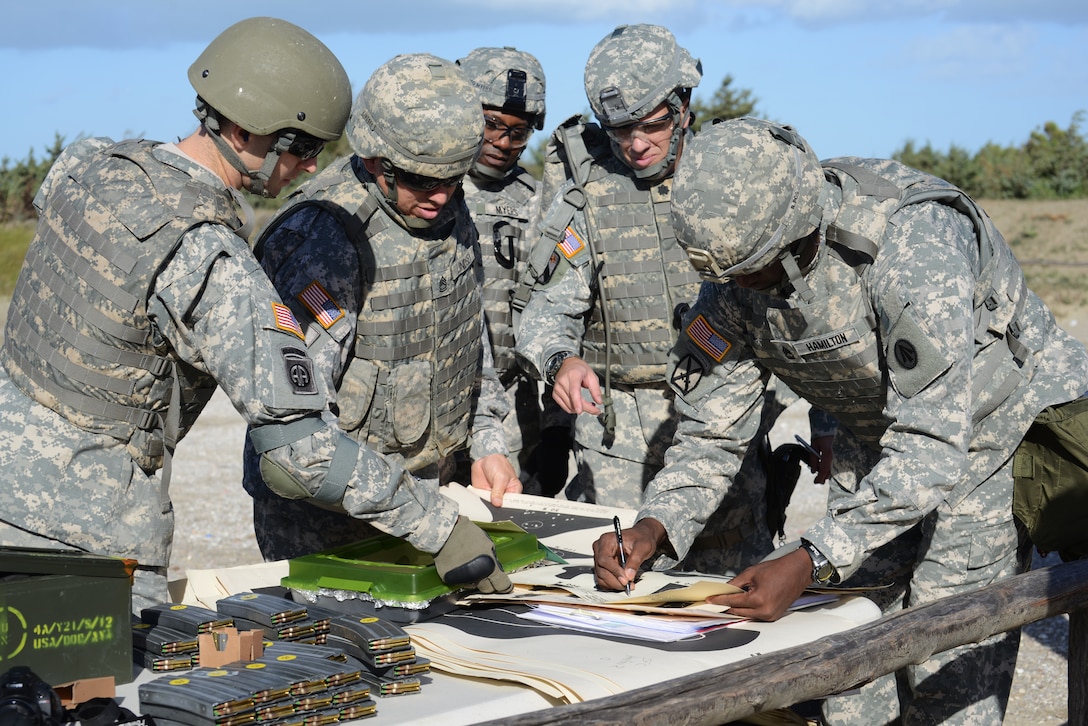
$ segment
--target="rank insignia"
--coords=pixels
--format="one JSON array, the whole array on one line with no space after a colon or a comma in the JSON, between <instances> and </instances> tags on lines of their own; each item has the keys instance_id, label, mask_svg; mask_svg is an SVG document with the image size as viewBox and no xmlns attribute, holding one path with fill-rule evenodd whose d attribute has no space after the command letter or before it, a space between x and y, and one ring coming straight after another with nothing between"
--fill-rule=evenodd
<instances>
[{"instance_id":1,"label":"rank insignia","mask_svg":"<svg viewBox=\"0 0 1088 726\"><path fill-rule=\"evenodd\" d=\"M721 362L732 346L730 342L724 339L708 322L703 315L698 315L689 324L686 331L693 342L716 361Z\"/></svg>"},{"instance_id":2,"label":"rank insignia","mask_svg":"<svg viewBox=\"0 0 1088 726\"><path fill-rule=\"evenodd\" d=\"M275 324L278 329L294 334L299 338L304 341L305 337L301 328L290 309L286 306L280 303L273 302L272 305L274 316Z\"/></svg>"},{"instance_id":3,"label":"rank insignia","mask_svg":"<svg viewBox=\"0 0 1088 726\"><path fill-rule=\"evenodd\" d=\"M585 248L585 243L579 235L569 226L565 230L563 239L556 247L568 260L572 258L579 252Z\"/></svg>"},{"instance_id":4,"label":"rank insignia","mask_svg":"<svg viewBox=\"0 0 1088 726\"><path fill-rule=\"evenodd\" d=\"M315 280L298 294L298 298L311 313L319 324L327 330L336 322L344 317L344 312L323 287L320 283Z\"/></svg>"}]
</instances>

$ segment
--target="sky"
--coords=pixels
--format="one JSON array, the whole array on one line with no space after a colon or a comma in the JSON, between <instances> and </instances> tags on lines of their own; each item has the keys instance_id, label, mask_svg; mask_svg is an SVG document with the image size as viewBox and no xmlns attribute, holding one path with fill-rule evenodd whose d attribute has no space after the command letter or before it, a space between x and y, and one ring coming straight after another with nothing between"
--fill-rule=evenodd
<instances>
[{"instance_id":1,"label":"sky","mask_svg":"<svg viewBox=\"0 0 1088 726\"><path fill-rule=\"evenodd\" d=\"M257 14L276 16L301 25L328 45L346 67L356 94L376 67L399 53L430 52L453 61L480 46L512 46L537 56L547 77L547 131L572 114L588 111L582 83L584 64L592 47L617 25L645 22L667 26L703 65L704 75L695 97L709 98L728 74L735 90L749 90L757 101L755 114L794 126L822 158L844 155L888 157L909 141L945 152L953 145L973 153L990 141L1002 146L1020 145L1049 121L1067 129L1078 112L1088 110L1088 3L1083 0L438 0L330 0L239 2L235 0L7 0L0 33L0 87L7 110L0 125L0 159L24 160L31 151L40 159L59 133L66 143L83 136L141 137L167 141L186 136L195 128L194 93L187 80L187 68L218 33L236 21Z\"/></svg>"}]
</instances>

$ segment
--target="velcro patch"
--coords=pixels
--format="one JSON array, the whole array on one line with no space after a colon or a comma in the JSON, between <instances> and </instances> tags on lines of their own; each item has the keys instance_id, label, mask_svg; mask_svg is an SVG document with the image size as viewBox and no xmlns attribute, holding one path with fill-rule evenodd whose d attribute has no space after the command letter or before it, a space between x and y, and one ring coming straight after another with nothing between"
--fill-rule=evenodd
<instances>
[{"instance_id":1,"label":"velcro patch","mask_svg":"<svg viewBox=\"0 0 1088 726\"><path fill-rule=\"evenodd\" d=\"M565 230L563 240L556 246L567 259L571 259L579 252L585 248L585 243L579 235L569 226Z\"/></svg>"},{"instance_id":2,"label":"velcro patch","mask_svg":"<svg viewBox=\"0 0 1088 726\"><path fill-rule=\"evenodd\" d=\"M693 342L716 361L721 362L733 345L721 336L708 322L702 314L695 317L688 325L686 332Z\"/></svg>"},{"instance_id":3,"label":"velcro patch","mask_svg":"<svg viewBox=\"0 0 1088 726\"><path fill-rule=\"evenodd\" d=\"M281 303L272 302L272 306L274 315L275 325L278 329L294 334L299 338L304 341L305 337L301 328L290 309Z\"/></svg>"},{"instance_id":4,"label":"velcro patch","mask_svg":"<svg viewBox=\"0 0 1088 726\"><path fill-rule=\"evenodd\" d=\"M317 389L313 371L313 363L306 351L291 347L286 347L281 350L286 373L293 392L297 394L317 394Z\"/></svg>"},{"instance_id":5,"label":"velcro patch","mask_svg":"<svg viewBox=\"0 0 1088 726\"><path fill-rule=\"evenodd\" d=\"M315 280L298 294L298 298L311 313L319 324L327 330L336 322L344 317L344 312L318 281Z\"/></svg>"}]
</instances>

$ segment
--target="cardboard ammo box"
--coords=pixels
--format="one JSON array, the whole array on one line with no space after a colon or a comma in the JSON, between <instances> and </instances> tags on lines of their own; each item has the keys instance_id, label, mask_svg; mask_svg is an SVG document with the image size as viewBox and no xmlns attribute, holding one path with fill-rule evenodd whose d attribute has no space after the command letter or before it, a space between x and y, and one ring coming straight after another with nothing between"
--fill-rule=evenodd
<instances>
[{"instance_id":1,"label":"cardboard ammo box","mask_svg":"<svg viewBox=\"0 0 1088 726\"><path fill-rule=\"evenodd\" d=\"M133 680L131 594L131 569L136 565L134 561L82 553L0 547L0 673L18 665L26 666L48 684L55 685L77 680L112 676L119 685Z\"/></svg>"}]
</instances>

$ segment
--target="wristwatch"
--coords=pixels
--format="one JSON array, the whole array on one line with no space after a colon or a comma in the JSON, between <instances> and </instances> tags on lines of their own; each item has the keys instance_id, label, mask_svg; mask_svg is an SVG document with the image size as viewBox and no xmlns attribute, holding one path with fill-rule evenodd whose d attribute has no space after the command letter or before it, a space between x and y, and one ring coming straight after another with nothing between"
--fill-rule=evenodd
<instances>
[{"instance_id":1,"label":"wristwatch","mask_svg":"<svg viewBox=\"0 0 1088 726\"><path fill-rule=\"evenodd\" d=\"M807 540L801 539L801 549L805 550L813 561L812 579L814 584L825 585L830 584L836 574L836 569L817 547Z\"/></svg>"},{"instance_id":2,"label":"wristwatch","mask_svg":"<svg viewBox=\"0 0 1088 726\"><path fill-rule=\"evenodd\" d=\"M575 355L572 351L561 351L550 356L545 364L543 373L546 383L550 385L554 385L556 376L564 360Z\"/></svg>"}]
</instances>

